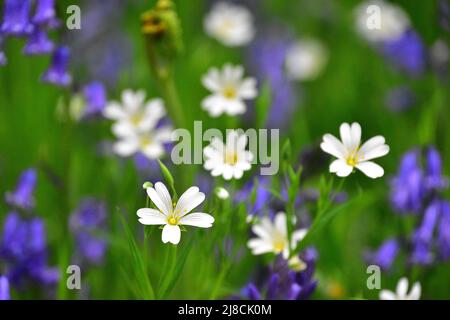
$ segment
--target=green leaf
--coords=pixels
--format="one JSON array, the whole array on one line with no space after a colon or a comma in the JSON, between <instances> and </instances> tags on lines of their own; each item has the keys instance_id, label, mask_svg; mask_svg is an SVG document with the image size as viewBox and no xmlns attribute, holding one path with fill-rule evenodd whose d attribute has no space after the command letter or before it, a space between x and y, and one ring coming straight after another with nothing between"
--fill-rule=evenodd
<instances>
[{"instance_id":1,"label":"green leaf","mask_svg":"<svg viewBox=\"0 0 450 320\"><path fill-rule=\"evenodd\" d=\"M269 109L270 109L271 103L271 92L269 82L266 80L263 85L259 96L256 101L256 119L257 123L256 124L258 128L263 128L265 125Z\"/></svg>"},{"instance_id":2,"label":"green leaf","mask_svg":"<svg viewBox=\"0 0 450 320\"><path fill-rule=\"evenodd\" d=\"M166 182L169 186L170 187L173 194L176 198L176 192L174 184L174 180L172 175L167 167L158 159L158 162L165 180Z\"/></svg>"},{"instance_id":3,"label":"green leaf","mask_svg":"<svg viewBox=\"0 0 450 320\"><path fill-rule=\"evenodd\" d=\"M155 299L154 291L147 273L145 263L140 250L134 238L133 234L129 228L123 216L119 215L124 229L131 254L133 261L134 266L133 270L135 274L135 281L138 285L139 291L142 295L142 299Z\"/></svg>"}]
</instances>

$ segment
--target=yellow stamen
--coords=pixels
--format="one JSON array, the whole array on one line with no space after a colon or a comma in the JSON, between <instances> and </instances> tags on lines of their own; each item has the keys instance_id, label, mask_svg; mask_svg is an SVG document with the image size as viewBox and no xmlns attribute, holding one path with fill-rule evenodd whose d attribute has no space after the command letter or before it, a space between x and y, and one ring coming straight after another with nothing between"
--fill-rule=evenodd
<instances>
[{"instance_id":1,"label":"yellow stamen","mask_svg":"<svg viewBox=\"0 0 450 320\"><path fill-rule=\"evenodd\" d=\"M274 251L277 253L279 253L283 251L285 247L285 242L283 241L276 241L276 243L275 241L273 245L274 247Z\"/></svg>"},{"instance_id":2,"label":"yellow stamen","mask_svg":"<svg viewBox=\"0 0 450 320\"><path fill-rule=\"evenodd\" d=\"M228 99L235 99L236 97L236 90L232 86L228 86L223 89L223 96Z\"/></svg>"},{"instance_id":3,"label":"yellow stamen","mask_svg":"<svg viewBox=\"0 0 450 320\"><path fill-rule=\"evenodd\" d=\"M153 139L149 136L142 136L140 142L141 146L145 148L147 146L148 146L153 143Z\"/></svg>"},{"instance_id":4,"label":"yellow stamen","mask_svg":"<svg viewBox=\"0 0 450 320\"><path fill-rule=\"evenodd\" d=\"M235 165L237 163L238 159L237 153L233 152L226 152L224 158L224 162L227 164L231 165Z\"/></svg>"},{"instance_id":5,"label":"yellow stamen","mask_svg":"<svg viewBox=\"0 0 450 320\"><path fill-rule=\"evenodd\" d=\"M354 150L347 158L346 161L348 165L353 167L357 164L359 160L358 159L358 150Z\"/></svg>"},{"instance_id":6,"label":"yellow stamen","mask_svg":"<svg viewBox=\"0 0 450 320\"><path fill-rule=\"evenodd\" d=\"M179 218L175 216L169 216L167 220L170 225L177 225L179 220Z\"/></svg>"}]
</instances>

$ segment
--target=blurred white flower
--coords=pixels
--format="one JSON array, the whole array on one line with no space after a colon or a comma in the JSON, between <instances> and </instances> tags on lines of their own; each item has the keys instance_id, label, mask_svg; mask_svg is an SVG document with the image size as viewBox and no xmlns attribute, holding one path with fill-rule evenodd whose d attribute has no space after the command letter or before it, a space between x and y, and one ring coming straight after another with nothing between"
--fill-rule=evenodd
<instances>
[{"instance_id":1,"label":"blurred white flower","mask_svg":"<svg viewBox=\"0 0 450 320\"><path fill-rule=\"evenodd\" d=\"M289 256L289 245L286 221L286 215L283 211L276 214L273 222L267 217L262 218L259 224L252 225L252 231L258 237L249 240L247 245L251 250L254 255L258 255L272 252L276 254L282 254L283 258L287 259ZM293 247L304 238L307 232L307 229L300 229L292 232L291 244Z\"/></svg>"},{"instance_id":2,"label":"blurred white flower","mask_svg":"<svg viewBox=\"0 0 450 320\"><path fill-rule=\"evenodd\" d=\"M242 6L224 2L220 2L216 4L206 16L204 20L204 27L207 34L216 39L226 46L241 46L250 42L254 36L253 16L248 9Z\"/></svg>"},{"instance_id":3,"label":"blurred white flower","mask_svg":"<svg viewBox=\"0 0 450 320\"><path fill-rule=\"evenodd\" d=\"M242 114L246 111L246 106L243 100L255 98L257 96L256 81L254 78L243 78L244 71L242 66L232 66L231 64L227 64L220 70L214 67L209 70L207 74L202 77L202 82L205 87L213 93L202 100L202 108L208 112L213 117L217 117L224 113L232 116Z\"/></svg>"},{"instance_id":4,"label":"blurred white flower","mask_svg":"<svg viewBox=\"0 0 450 320\"><path fill-rule=\"evenodd\" d=\"M409 284L407 278L403 277L399 281L396 288L396 293L388 290L380 290L380 300L419 300L421 295L421 286L419 282L414 283L411 290L408 295L408 288Z\"/></svg>"},{"instance_id":5,"label":"blurred white flower","mask_svg":"<svg viewBox=\"0 0 450 320\"><path fill-rule=\"evenodd\" d=\"M172 128L168 126L158 128L151 128L146 131L141 132L137 131L131 131L121 136L117 142L113 146L113 151L120 156L127 157L135 154L141 151L148 159L157 159L163 156L165 152L164 144L171 141Z\"/></svg>"},{"instance_id":6,"label":"blurred white flower","mask_svg":"<svg viewBox=\"0 0 450 320\"><path fill-rule=\"evenodd\" d=\"M180 225L185 225L203 228L210 228L214 222L214 218L210 214L199 212L189 213L203 202L205 198L204 194L200 192L198 187L190 187L181 195L176 204L173 203L170 195L165 185L160 182L156 182L153 188L147 188L147 194L158 209L142 208L137 211L140 223L146 225L164 225L162 232L162 239L163 243L169 242L176 245L180 242L181 232Z\"/></svg>"},{"instance_id":7,"label":"blurred white flower","mask_svg":"<svg viewBox=\"0 0 450 320\"><path fill-rule=\"evenodd\" d=\"M228 199L230 195L228 191L226 189L222 187L219 187L215 189L215 193L218 198L223 200Z\"/></svg>"},{"instance_id":8,"label":"blurred white flower","mask_svg":"<svg viewBox=\"0 0 450 320\"><path fill-rule=\"evenodd\" d=\"M122 94L122 99L121 103L115 101L108 103L104 110L104 116L107 118L115 121L113 128L113 132L116 136L121 137L151 129L155 127L159 120L161 120L165 115L165 111L162 99L153 99L145 103L145 92L141 90L135 92L131 90L125 90Z\"/></svg>"},{"instance_id":9,"label":"blurred white flower","mask_svg":"<svg viewBox=\"0 0 450 320\"><path fill-rule=\"evenodd\" d=\"M225 180L229 180L233 178L240 179L243 175L243 173L251 168L251 162L254 156L251 152L246 150L247 141L248 139L246 135L239 135L236 131L232 130L227 135L225 144L219 138L215 137L212 139L211 144L205 147L203 151L205 158L204 168L209 171L211 171L211 176L222 176Z\"/></svg>"},{"instance_id":10,"label":"blurred white flower","mask_svg":"<svg viewBox=\"0 0 450 320\"><path fill-rule=\"evenodd\" d=\"M314 39L307 39L298 41L287 49L285 64L286 72L289 78L295 80L313 80L318 77L323 70L328 60L328 53L322 43Z\"/></svg>"},{"instance_id":11,"label":"blurred white flower","mask_svg":"<svg viewBox=\"0 0 450 320\"><path fill-rule=\"evenodd\" d=\"M360 4L355 10L356 22L357 31L367 40L371 42L376 42L394 40L403 34L410 26L410 21L408 16L402 8L396 5L380 0L371 0Z\"/></svg>"},{"instance_id":12,"label":"blurred white flower","mask_svg":"<svg viewBox=\"0 0 450 320\"><path fill-rule=\"evenodd\" d=\"M322 142L320 146L323 151L332 155L337 158L330 164L330 172L335 173L340 177L346 177L351 173L355 167L371 178L376 178L381 177L385 174L383 168L370 160L386 155L389 151L389 146L385 144L385 138L382 136L376 136L370 139L361 146L361 128L359 124L355 122L351 126L347 123L343 123L340 127L340 134L342 142L334 136L330 134L324 134Z\"/></svg>"}]
</instances>

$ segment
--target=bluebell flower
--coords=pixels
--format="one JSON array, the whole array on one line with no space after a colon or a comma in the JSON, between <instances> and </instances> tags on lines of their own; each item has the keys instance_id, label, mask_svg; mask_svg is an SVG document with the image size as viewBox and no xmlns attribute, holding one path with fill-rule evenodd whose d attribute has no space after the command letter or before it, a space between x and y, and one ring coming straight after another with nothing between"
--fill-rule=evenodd
<instances>
[{"instance_id":1,"label":"bluebell flower","mask_svg":"<svg viewBox=\"0 0 450 320\"><path fill-rule=\"evenodd\" d=\"M33 32L31 33L25 46L23 52L28 55L33 55L48 54L52 52L54 48L54 43L48 38L47 31L37 26L33 28Z\"/></svg>"},{"instance_id":2,"label":"bluebell flower","mask_svg":"<svg viewBox=\"0 0 450 320\"><path fill-rule=\"evenodd\" d=\"M449 202L445 201L441 205L441 215L438 228L437 243L439 254L444 261L450 259L450 206Z\"/></svg>"},{"instance_id":3,"label":"bluebell flower","mask_svg":"<svg viewBox=\"0 0 450 320\"><path fill-rule=\"evenodd\" d=\"M317 287L317 280L313 279L315 268L315 263L317 256L315 249L310 248L300 255L300 259L306 263L306 269L301 271L297 271L290 269L286 260L282 259L277 259L270 271L266 281L263 281L262 285L259 287L253 283L250 283L241 290L241 297L245 299L256 300L304 300L308 299Z\"/></svg>"},{"instance_id":4,"label":"bluebell flower","mask_svg":"<svg viewBox=\"0 0 450 320\"><path fill-rule=\"evenodd\" d=\"M386 95L385 99L385 103L390 110L397 112L401 112L407 110L413 106L416 102L416 96L413 91L409 88L405 86L402 86L391 89Z\"/></svg>"},{"instance_id":5,"label":"bluebell flower","mask_svg":"<svg viewBox=\"0 0 450 320\"><path fill-rule=\"evenodd\" d=\"M107 248L107 241L98 234L106 229L106 205L102 202L92 198L87 198L82 201L78 209L70 216L70 229L73 233L76 240L77 256L76 258L81 260L81 263L86 263L96 265L103 264L104 259Z\"/></svg>"},{"instance_id":6,"label":"bluebell flower","mask_svg":"<svg viewBox=\"0 0 450 320\"><path fill-rule=\"evenodd\" d=\"M42 220L38 218L25 219L15 212L11 212L6 218L3 228L3 234L0 243L0 256L6 263L8 273L7 275L10 282L16 285L20 285L29 280L36 282L42 285L53 285L59 280L59 274L57 268L49 268L47 264L46 233L44 224Z\"/></svg>"},{"instance_id":7,"label":"bluebell flower","mask_svg":"<svg viewBox=\"0 0 450 320\"><path fill-rule=\"evenodd\" d=\"M0 28L0 31L6 35L12 35L21 36L29 34L33 28L29 17L32 4L32 0L5 0L4 5L4 13L3 22Z\"/></svg>"},{"instance_id":8,"label":"bluebell flower","mask_svg":"<svg viewBox=\"0 0 450 320\"><path fill-rule=\"evenodd\" d=\"M3 276L0 275L0 301L3 300L9 300L11 299L10 296L9 281L7 277Z\"/></svg>"},{"instance_id":9,"label":"bluebell flower","mask_svg":"<svg viewBox=\"0 0 450 320\"><path fill-rule=\"evenodd\" d=\"M442 161L439 153L434 147L430 147L427 151L426 156L426 171L425 180L426 186L429 191L445 189L448 185L448 177L443 176L442 169Z\"/></svg>"},{"instance_id":10,"label":"bluebell flower","mask_svg":"<svg viewBox=\"0 0 450 320\"><path fill-rule=\"evenodd\" d=\"M244 185L235 195L234 200L237 203L247 203L247 210L249 215L253 215L262 214L264 209L269 209L271 203L272 197L270 191L269 192L270 187L269 180L264 177L259 177L253 179Z\"/></svg>"},{"instance_id":11,"label":"bluebell flower","mask_svg":"<svg viewBox=\"0 0 450 320\"><path fill-rule=\"evenodd\" d=\"M414 213L418 214L422 207L425 196L425 186L423 173L420 165L419 150L412 150L404 155L401 161L400 167L396 177L393 178L391 182L391 202L394 208L400 213Z\"/></svg>"},{"instance_id":12,"label":"bluebell flower","mask_svg":"<svg viewBox=\"0 0 450 320\"><path fill-rule=\"evenodd\" d=\"M72 79L67 69L68 69L70 54L70 49L66 46L62 46L57 48L53 54L52 61L50 66L46 72L42 75L42 81L64 87L70 85Z\"/></svg>"},{"instance_id":13,"label":"bluebell flower","mask_svg":"<svg viewBox=\"0 0 450 320\"><path fill-rule=\"evenodd\" d=\"M57 25L56 13L55 8L55 0L37 0L36 12L32 19L32 22L38 25L55 26Z\"/></svg>"},{"instance_id":14,"label":"bluebell flower","mask_svg":"<svg viewBox=\"0 0 450 320\"><path fill-rule=\"evenodd\" d=\"M107 103L106 90L104 86L100 81L94 81L84 86L83 91L84 99L85 97L86 107L84 113L84 117L88 117L101 114L103 110Z\"/></svg>"},{"instance_id":15,"label":"bluebell flower","mask_svg":"<svg viewBox=\"0 0 450 320\"><path fill-rule=\"evenodd\" d=\"M23 172L20 177L16 188L14 192L10 192L6 193L5 198L6 201L10 206L25 210L29 210L34 208L35 203L33 195L36 184L37 178L37 174L35 170L31 168Z\"/></svg>"},{"instance_id":16,"label":"bluebell flower","mask_svg":"<svg viewBox=\"0 0 450 320\"><path fill-rule=\"evenodd\" d=\"M433 235L441 209L441 204L439 200L434 200L427 208L424 213L422 223L418 229L415 232L413 236L413 250L411 260L414 264L420 264L425 265L429 264L433 262L433 256L431 251L433 243Z\"/></svg>"},{"instance_id":17,"label":"bluebell flower","mask_svg":"<svg viewBox=\"0 0 450 320\"><path fill-rule=\"evenodd\" d=\"M377 265L384 270L390 270L393 263L398 254L400 247L399 242L395 239L388 239L382 244L378 250L367 255L367 261L371 264Z\"/></svg>"},{"instance_id":18,"label":"bluebell flower","mask_svg":"<svg viewBox=\"0 0 450 320\"><path fill-rule=\"evenodd\" d=\"M290 122L297 103L297 98L294 91L293 85L287 76L285 70L285 61L286 53L290 43L286 38L278 34L258 39L252 45L249 57L249 64L255 69L259 85L267 82L270 88L271 98L271 104L267 119L266 128L282 128L287 126Z\"/></svg>"},{"instance_id":19,"label":"bluebell flower","mask_svg":"<svg viewBox=\"0 0 450 320\"><path fill-rule=\"evenodd\" d=\"M425 69L426 63L426 57L424 45L419 35L413 30L408 30L400 36L392 40L386 41L382 44L381 50L385 57L395 66L402 70L403 70L412 75L421 75Z\"/></svg>"}]
</instances>

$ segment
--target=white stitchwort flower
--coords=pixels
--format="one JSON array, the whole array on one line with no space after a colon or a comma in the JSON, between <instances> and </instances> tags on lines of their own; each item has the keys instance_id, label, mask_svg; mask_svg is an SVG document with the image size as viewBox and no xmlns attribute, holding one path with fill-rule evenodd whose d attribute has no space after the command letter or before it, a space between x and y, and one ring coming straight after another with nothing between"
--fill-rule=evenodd
<instances>
[{"instance_id":1,"label":"white stitchwort flower","mask_svg":"<svg viewBox=\"0 0 450 320\"><path fill-rule=\"evenodd\" d=\"M199 212L189 213L195 208L199 206L204 201L205 197L204 193L200 192L198 187L190 187L181 195L176 204L173 203L170 195L165 185L160 182L156 182L153 188L147 188L147 194L158 209L142 208L137 211L139 218L139 222L145 225L164 225L162 232L162 239L163 243L169 242L176 245L180 242L181 234L180 225L193 226L203 228L210 228L214 222L214 218L210 215L206 213Z\"/></svg>"},{"instance_id":2,"label":"white stitchwort flower","mask_svg":"<svg viewBox=\"0 0 450 320\"><path fill-rule=\"evenodd\" d=\"M363 3L358 6L355 11L356 19L356 27L361 36L367 40L375 43L384 41L395 40L405 32L410 26L410 21L404 10L399 6L380 0L371 0Z\"/></svg>"},{"instance_id":3,"label":"white stitchwort flower","mask_svg":"<svg viewBox=\"0 0 450 320\"><path fill-rule=\"evenodd\" d=\"M253 23L253 19L252 15L248 9L242 6L224 2L221 2L216 4L206 16L204 22L204 27L207 34L221 42L223 44L231 47L244 45L250 42L253 38L255 33Z\"/></svg>"},{"instance_id":4,"label":"white stitchwort flower","mask_svg":"<svg viewBox=\"0 0 450 320\"><path fill-rule=\"evenodd\" d=\"M407 278L403 277L399 281L396 288L396 293L388 290L380 290L380 300L419 300L421 295L421 286L419 282L414 283L411 290L408 295L408 288L409 284Z\"/></svg>"},{"instance_id":5,"label":"white stitchwort flower","mask_svg":"<svg viewBox=\"0 0 450 320\"><path fill-rule=\"evenodd\" d=\"M302 81L309 80L313 80L320 75L324 68L328 59L328 55L324 46L318 40L312 39L305 39L296 42L296 43L289 47L286 53L285 64L286 72L289 78Z\"/></svg>"},{"instance_id":6,"label":"white stitchwort flower","mask_svg":"<svg viewBox=\"0 0 450 320\"><path fill-rule=\"evenodd\" d=\"M323 151L332 155L337 158L330 164L330 172L335 173L340 177L345 177L351 174L355 167L371 178L376 178L381 177L385 174L383 168L370 160L386 155L389 151L389 146L385 144L385 138L382 136L376 136L370 139L361 146L361 126L357 123L353 123L351 126L347 123L343 123L340 127L340 131L341 141L331 134L324 134L322 142L320 146Z\"/></svg>"},{"instance_id":7,"label":"white stitchwort flower","mask_svg":"<svg viewBox=\"0 0 450 320\"><path fill-rule=\"evenodd\" d=\"M227 64L220 70L214 67L209 70L207 74L202 77L202 82L205 87L213 93L202 100L202 108L208 112L213 117L217 117L224 113L232 116L242 114L246 111L246 106L243 100L252 99L257 96L256 81L254 78L243 78L244 71L242 66L234 66L230 64Z\"/></svg>"},{"instance_id":8,"label":"white stitchwort flower","mask_svg":"<svg viewBox=\"0 0 450 320\"><path fill-rule=\"evenodd\" d=\"M234 129L228 132L225 145L222 140L216 137L211 140L211 144L205 147L203 151L205 158L204 168L209 171L211 171L211 176L223 176L224 180L229 180L233 178L240 179L243 175L243 173L251 168L251 163L254 157L254 156L251 152L246 150L246 148L248 137L245 135L239 135Z\"/></svg>"},{"instance_id":9,"label":"white stitchwort flower","mask_svg":"<svg viewBox=\"0 0 450 320\"><path fill-rule=\"evenodd\" d=\"M165 111L162 99L153 99L147 102L145 102L146 93L142 90L140 90L135 92L131 90L125 90L122 94L122 100L120 103L115 101L108 103L104 110L104 116L115 121L112 129L114 134L119 137L126 136L141 131L145 131L154 128L158 121L160 121L165 115Z\"/></svg>"},{"instance_id":10,"label":"white stitchwort flower","mask_svg":"<svg viewBox=\"0 0 450 320\"><path fill-rule=\"evenodd\" d=\"M286 222L287 218L285 212L278 212L273 221L267 217L262 218L259 224L252 225L252 231L256 234L257 238L250 239L247 244L254 255L258 255L272 252L276 254L282 254L283 258L287 259L289 256L289 242ZM305 237L308 229L300 229L292 232L291 245L294 246Z\"/></svg>"}]
</instances>

